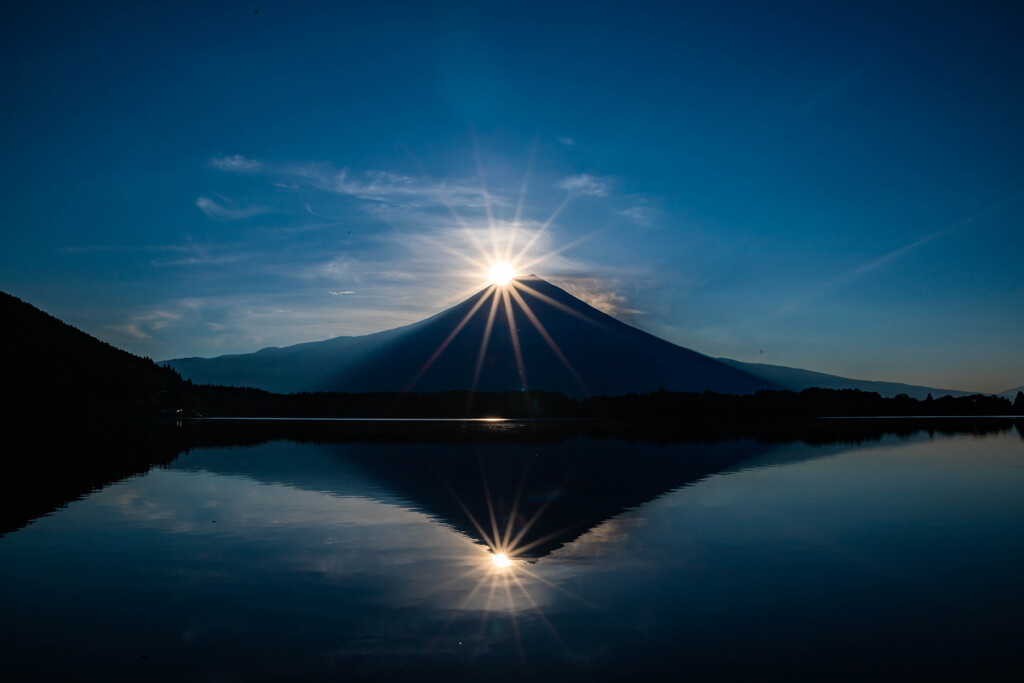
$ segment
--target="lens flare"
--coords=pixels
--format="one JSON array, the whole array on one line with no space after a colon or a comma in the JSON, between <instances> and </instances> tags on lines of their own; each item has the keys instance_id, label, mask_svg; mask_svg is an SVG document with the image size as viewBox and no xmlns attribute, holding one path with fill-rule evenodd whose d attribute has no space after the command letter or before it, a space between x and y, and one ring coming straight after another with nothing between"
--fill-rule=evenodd
<instances>
[{"instance_id":1,"label":"lens flare","mask_svg":"<svg viewBox=\"0 0 1024 683\"><path fill-rule=\"evenodd\" d=\"M490 283L500 286L507 286L511 281L515 275L515 271L511 265L505 262L494 264L491 268L488 275Z\"/></svg>"}]
</instances>

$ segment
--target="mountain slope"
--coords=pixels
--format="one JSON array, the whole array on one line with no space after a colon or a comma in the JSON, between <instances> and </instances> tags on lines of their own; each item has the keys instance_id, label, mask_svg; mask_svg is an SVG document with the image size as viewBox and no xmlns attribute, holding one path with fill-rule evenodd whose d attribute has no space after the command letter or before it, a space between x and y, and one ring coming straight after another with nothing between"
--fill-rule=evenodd
<instances>
[{"instance_id":1,"label":"mountain slope","mask_svg":"<svg viewBox=\"0 0 1024 683\"><path fill-rule=\"evenodd\" d=\"M867 392L876 392L885 397L892 397L901 394L906 394L912 398L924 401L930 393L935 398L948 395L956 397L971 395L972 392L952 390L890 382L854 379L784 366L744 362L723 358L717 359L728 365L745 371L766 381L788 390L798 392L808 388L843 389L856 389Z\"/></svg>"},{"instance_id":2,"label":"mountain slope","mask_svg":"<svg viewBox=\"0 0 1024 683\"><path fill-rule=\"evenodd\" d=\"M1016 399L1018 392L1024 392L1024 385L1016 387L1012 388L999 393L997 395L1008 399L1012 401Z\"/></svg>"},{"instance_id":3,"label":"mountain slope","mask_svg":"<svg viewBox=\"0 0 1024 683\"><path fill-rule=\"evenodd\" d=\"M9 420L18 415L37 417L61 414L61 418L111 417L145 413L149 414L178 405L184 384L175 371L107 344L49 315L13 296L0 292L0 318L4 321L5 333L0 336L0 370L4 379L0 389L0 410Z\"/></svg>"},{"instance_id":4,"label":"mountain slope","mask_svg":"<svg viewBox=\"0 0 1024 683\"><path fill-rule=\"evenodd\" d=\"M489 288L432 317L408 326L361 337L342 337L253 353L209 359L176 359L164 362L194 382L256 387L279 392L318 391L432 391L455 390L504 391L523 389L557 391L570 396L611 395L657 390L732 393L740 394L778 387L772 383L698 353L667 342L612 318L536 276L518 278L509 293L496 297Z\"/></svg>"}]
</instances>

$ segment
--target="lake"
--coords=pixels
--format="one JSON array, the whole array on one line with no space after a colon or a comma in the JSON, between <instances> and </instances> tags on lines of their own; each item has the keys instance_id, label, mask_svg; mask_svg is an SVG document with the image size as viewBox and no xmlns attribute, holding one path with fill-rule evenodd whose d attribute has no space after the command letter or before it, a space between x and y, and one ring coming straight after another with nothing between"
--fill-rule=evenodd
<instances>
[{"instance_id":1,"label":"lake","mask_svg":"<svg viewBox=\"0 0 1024 683\"><path fill-rule=\"evenodd\" d=\"M943 430L874 428L863 438L807 439L713 438L698 441L537 429L514 424L447 426L381 435L380 430L326 432L285 425L242 440L226 434L196 439L170 461L105 486L0 538L0 680L379 680L496 679L582 680L662 677L725 680L960 677L1017 680L1024 658L1024 440L1010 421L978 430L968 422Z\"/></svg>"}]
</instances>

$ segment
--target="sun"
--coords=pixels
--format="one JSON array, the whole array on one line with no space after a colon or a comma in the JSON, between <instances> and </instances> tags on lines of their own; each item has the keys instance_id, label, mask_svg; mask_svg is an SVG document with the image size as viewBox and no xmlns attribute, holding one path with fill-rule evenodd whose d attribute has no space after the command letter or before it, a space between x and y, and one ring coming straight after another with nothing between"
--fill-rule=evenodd
<instances>
[{"instance_id":1,"label":"sun","mask_svg":"<svg viewBox=\"0 0 1024 683\"><path fill-rule=\"evenodd\" d=\"M512 266L506 262L493 264L488 274L488 278L490 283L500 286L507 286L515 276L515 272Z\"/></svg>"}]
</instances>

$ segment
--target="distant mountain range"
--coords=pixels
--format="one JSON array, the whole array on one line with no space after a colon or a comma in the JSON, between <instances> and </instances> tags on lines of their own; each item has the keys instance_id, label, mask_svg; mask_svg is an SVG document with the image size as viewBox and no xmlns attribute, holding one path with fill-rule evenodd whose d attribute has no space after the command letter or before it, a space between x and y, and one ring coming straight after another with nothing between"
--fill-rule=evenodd
<instances>
[{"instance_id":1,"label":"distant mountain range","mask_svg":"<svg viewBox=\"0 0 1024 683\"><path fill-rule=\"evenodd\" d=\"M450 309L412 325L364 336L344 337L213 358L182 358L162 361L196 383L256 387L275 392L334 391L356 392L413 390L422 392L453 390L503 391L529 389L555 391L574 397L644 393L657 390L743 394L765 389L784 389L798 392L807 388L858 389L891 397L902 393L918 399L948 395L963 396L968 392L886 382L859 380L792 368L709 357L658 338L615 319L540 278L533 276L517 278L507 296L489 287ZM518 334L510 335L509 310Z\"/></svg>"},{"instance_id":2,"label":"distant mountain range","mask_svg":"<svg viewBox=\"0 0 1024 683\"><path fill-rule=\"evenodd\" d=\"M930 393L934 398L947 395L956 397L971 395L976 392L969 392L890 382L852 379L834 375L783 366L736 361L731 359L719 358L721 362L743 370L785 389L798 392L808 388L845 389L856 389L867 392L877 392L885 398L903 394L919 400L925 400ZM1011 401L1016 396L1016 392L1011 396L1007 396Z\"/></svg>"},{"instance_id":3,"label":"distant mountain range","mask_svg":"<svg viewBox=\"0 0 1024 683\"><path fill-rule=\"evenodd\" d=\"M1009 400L1014 401L1016 397L1019 393L1024 393L1024 385L1012 388L999 393L997 396L1003 397Z\"/></svg>"},{"instance_id":4,"label":"distant mountain range","mask_svg":"<svg viewBox=\"0 0 1024 683\"><path fill-rule=\"evenodd\" d=\"M0 336L0 367L5 377L0 389L0 411L8 420L57 412L82 419L164 413L197 404L219 414L242 408L236 402L248 394L200 391L183 383L178 373L194 382L257 387L273 391L447 391L477 387L478 392L520 391L524 385L502 297L496 305L486 289L454 307L413 325L361 337L345 337L240 355L165 361L166 368L102 342L12 296L0 291L0 317L9 331ZM711 358L660 339L611 318L549 283L533 277L519 279L521 289L509 297L527 387L575 396L610 395L666 390L746 394L761 389L783 389L798 392L806 388L856 389L888 396L903 394L919 399L967 393L894 383L857 380L786 367ZM998 394L1012 401L1024 387L1015 387ZM494 315L491 334L485 332L493 307ZM524 305L541 325L532 323ZM483 339L487 337L486 351L480 355ZM544 339L549 336L558 352Z\"/></svg>"}]
</instances>

